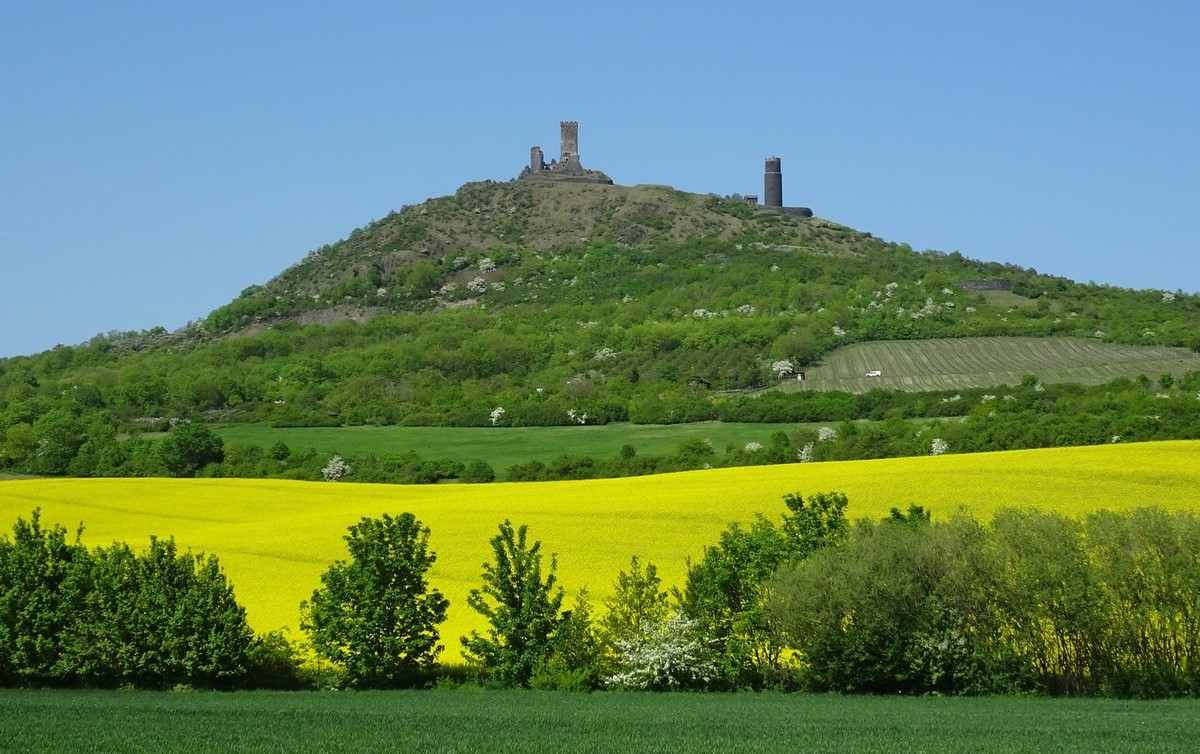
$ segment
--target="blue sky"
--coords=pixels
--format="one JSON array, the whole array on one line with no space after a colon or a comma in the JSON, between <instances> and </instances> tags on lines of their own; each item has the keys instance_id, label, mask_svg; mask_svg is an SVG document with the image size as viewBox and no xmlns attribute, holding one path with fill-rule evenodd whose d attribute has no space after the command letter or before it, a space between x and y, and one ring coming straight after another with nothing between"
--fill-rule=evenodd
<instances>
[{"instance_id":1,"label":"blue sky","mask_svg":"<svg viewBox=\"0 0 1200 754\"><path fill-rule=\"evenodd\" d=\"M425 3L75 2L6 0L0 14L0 357L34 352L112 330L180 327L388 211L452 192L465 181L515 177L534 143L557 156L559 120L578 120L582 162L624 184L661 183L697 193L761 193L763 157L782 157L785 201L892 241L1026 266L1072 279L1130 287L1200 292L1197 222L1200 217L1200 2L861 2L645 3Z\"/></svg>"}]
</instances>

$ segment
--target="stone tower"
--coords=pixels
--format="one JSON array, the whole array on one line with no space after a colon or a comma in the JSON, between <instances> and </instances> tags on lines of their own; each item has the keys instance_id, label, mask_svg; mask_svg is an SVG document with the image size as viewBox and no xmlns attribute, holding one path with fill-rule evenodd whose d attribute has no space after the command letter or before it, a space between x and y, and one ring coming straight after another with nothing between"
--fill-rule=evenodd
<instances>
[{"instance_id":1,"label":"stone tower","mask_svg":"<svg viewBox=\"0 0 1200 754\"><path fill-rule=\"evenodd\" d=\"M575 121L561 121L560 126L561 152L559 164L573 164L578 165L580 162L578 151L578 123Z\"/></svg>"},{"instance_id":2,"label":"stone tower","mask_svg":"<svg viewBox=\"0 0 1200 754\"><path fill-rule=\"evenodd\" d=\"M765 161L764 190L763 204L767 207L783 207L782 192L781 160L777 157L768 157Z\"/></svg>"},{"instance_id":3,"label":"stone tower","mask_svg":"<svg viewBox=\"0 0 1200 754\"><path fill-rule=\"evenodd\" d=\"M561 155L559 160L546 164L543 150L537 146L531 147L529 164L522 169L518 179L570 183L595 183L611 185L614 181L601 171L583 168L580 161L578 146L578 123L574 121L560 121Z\"/></svg>"}]
</instances>

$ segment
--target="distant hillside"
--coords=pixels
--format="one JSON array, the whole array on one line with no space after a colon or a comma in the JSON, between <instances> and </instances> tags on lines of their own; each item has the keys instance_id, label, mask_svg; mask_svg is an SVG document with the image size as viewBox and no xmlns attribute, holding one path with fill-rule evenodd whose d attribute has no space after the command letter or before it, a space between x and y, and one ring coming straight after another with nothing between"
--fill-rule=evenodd
<instances>
[{"instance_id":1,"label":"distant hillside","mask_svg":"<svg viewBox=\"0 0 1200 754\"><path fill-rule=\"evenodd\" d=\"M0 362L0 470L63 473L83 454L90 470L135 468L158 474L154 460L105 455L113 439L166 428L170 419L270 423L280 427L349 425L534 426L611 422L676 423L726 416L731 391L743 399L780 384L779 375L807 368L817 377L853 344L1008 336L1200 351L1200 296L1081 284L1028 269L890 243L833 222L744 204L740 198L690 194L659 186L618 186L514 181L469 183L454 194L400 210L310 254L263 285L255 285L186 331L104 334L83 345ZM1166 369L1153 351L1127 351L1120 375L1133 376L1144 352L1148 397L1156 384L1183 395L1187 365ZM958 364L954 383L986 387L987 365ZM1079 378L1048 357L1033 369L1042 383ZM922 367L929 386L944 384L933 362ZM892 387L887 375L880 381L846 388Z\"/></svg>"},{"instance_id":2,"label":"distant hillside","mask_svg":"<svg viewBox=\"0 0 1200 754\"><path fill-rule=\"evenodd\" d=\"M513 273L530 251L538 259L608 245L624 248L663 247L702 239L720 246L736 239L770 243L770 248L822 254L854 253L857 245L871 237L828 221L806 219L717 197L685 193L665 186L644 185L632 187L589 184L490 181L466 184L456 194L409 206L352 233L347 239L315 251L263 286L251 286L234 302L213 312L206 321L212 331L221 332L281 318L293 318L303 322L359 319L382 312L416 311L481 302L503 305L548 298L544 295L508 293L494 283L519 288L526 282ZM477 277L489 285L486 291L467 288ZM480 260L489 258L496 268L478 269Z\"/></svg>"}]
</instances>

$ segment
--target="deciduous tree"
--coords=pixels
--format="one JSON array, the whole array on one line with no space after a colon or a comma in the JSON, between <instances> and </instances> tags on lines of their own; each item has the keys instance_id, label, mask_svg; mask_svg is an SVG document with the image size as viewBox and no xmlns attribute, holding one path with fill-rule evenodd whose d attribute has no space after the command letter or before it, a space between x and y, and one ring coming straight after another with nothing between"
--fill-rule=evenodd
<instances>
[{"instance_id":1,"label":"deciduous tree","mask_svg":"<svg viewBox=\"0 0 1200 754\"><path fill-rule=\"evenodd\" d=\"M433 666L440 651L438 625L443 622L449 602L438 589L430 588L425 575L436 561L436 554L428 549L429 529L407 511L396 517L385 514L377 519L365 518L350 527L345 539L352 559L334 563L321 577L322 585L302 607L302 627L309 635L318 654L345 667L347 681L351 686L377 688L410 685L423 679L423 674Z\"/></svg>"},{"instance_id":2,"label":"deciduous tree","mask_svg":"<svg viewBox=\"0 0 1200 754\"><path fill-rule=\"evenodd\" d=\"M489 627L483 635L476 630L461 638L469 660L491 678L506 685L527 685L534 670L552 651L551 639L559 625L563 593L554 574L557 566L555 556L551 554L549 571L543 578L540 540L527 544L527 525L515 529L509 520L504 520L496 537L490 539L495 561L483 564L483 585L481 589L472 589L467 603L489 621Z\"/></svg>"}]
</instances>

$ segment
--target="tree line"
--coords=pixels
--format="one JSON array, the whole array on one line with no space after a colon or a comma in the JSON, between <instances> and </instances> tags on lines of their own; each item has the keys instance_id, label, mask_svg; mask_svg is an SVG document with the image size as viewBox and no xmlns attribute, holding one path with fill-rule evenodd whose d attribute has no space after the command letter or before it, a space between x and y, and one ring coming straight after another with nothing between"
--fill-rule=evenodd
<instances>
[{"instance_id":1,"label":"tree line","mask_svg":"<svg viewBox=\"0 0 1200 754\"><path fill-rule=\"evenodd\" d=\"M438 665L448 601L426 578L438 555L430 548L431 531L410 513L360 519L346 534L348 558L331 564L301 609L301 627L320 664L302 660L303 650L279 633L253 637L215 558L177 553L173 542L154 539L141 556L122 544L88 551L59 527L44 529L35 510L31 521L17 520L13 539L0 539L0 682L5 685L130 686L402 688L457 683L567 690L729 690L771 688L839 693L1040 694L1158 698L1195 695L1200 687L1200 516L1148 507L1127 513L1097 512L1078 518L1034 510L1002 510L986 524L960 512L937 522L917 504L878 520L849 521L844 494L785 495L782 516L729 525L688 569L682 586L664 586L654 565L633 557L600 607L581 589L570 602L556 575L557 563L523 525L502 521L467 605L481 616L485 627L459 638L466 667Z\"/></svg>"},{"instance_id":2,"label":"tree line","mask_svg":"<svg viewBox=\"0 0 1200 754\"><path fill-rule=\"evenodd\" d=\"M1045 385L1034 375L1027 375L1019 385L922 393L876 390L860 394L837 392L769 392L756 397L736 395L716 403L696 395L655 402L681 421L715 420L760 423L828 423L827 427L772 432L766 442L717 448L700 440L683 441L671 454L641 455L630 445L611 458L573 455L531 460L500 470L477 458L426 458L413 451L361 455L337 454L347 468L335 477L349 481L416 484L455 480L467 482L556 480L628 476L713 467L816 461L873 459L916 455L1090 445L1118 442L1200 438L1200 371L1177 378L1166 373L1155 380L1120 378L1098 386L1071 384ZM330 455L277 442L270 447L225 442L200 420L164 421L153 428L160 432L120 435L107 416L58 407L31 423L17 422L0 434L0 470L33 474L110 477L150 476L327 479ZM512 424L505 411L497 424Z\"/></svg>"}]
</instances>

